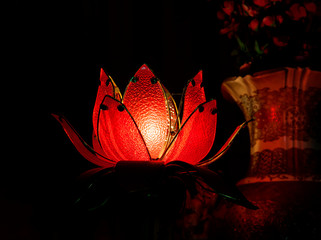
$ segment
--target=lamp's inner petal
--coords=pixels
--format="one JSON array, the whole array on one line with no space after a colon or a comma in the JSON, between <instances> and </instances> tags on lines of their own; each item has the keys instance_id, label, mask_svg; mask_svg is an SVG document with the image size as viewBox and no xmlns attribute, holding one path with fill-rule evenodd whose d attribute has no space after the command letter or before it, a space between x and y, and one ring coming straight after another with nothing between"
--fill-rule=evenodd
<instances>
[{"instance_id":1,"label":"lamp's inner petal","mask_svg":"<svg viewBox=\"0 0 321 240\"><path fill-rule=\"evenodd\" d=\"M161 84L151 70L144 64L136 73L128 85L124 95L123 102L133 117L144 139L152 159L158 159L162 154L165 149L168 137L170 133L170 122L168 105L166 96Z\"/></svg>"},{"instance_id":2,"label":"lamp's inner petal","mask_svg":"<svg viewBox=\"0 0 321 240\"><path fill-rule=\"evenodd\" d=\"M107 95L104 99L101 105L99 113L98 134L98 139L100 143L102 148L107 156L118 161L122 160L126 160L149 161L150 157L145 143L138 129L136 124L126 108L122 103L115 99Z\"/></svg>"},{"instance_id":3,"label":"lamp's inner petal","mask_svg":"<svg viewBox=\"0 0 321 240\"><path fill-rule=\"evenodd\" d=\"M168 106L169 111L168 111L170 122L170 134L168 135L167 146L168 146L173 138L174 138L178 131L180 126L180 121L177 108L176 103L169 91L162 85L163 89L164 89L167 100Z\"/></svg>"},{"instance_id":4,"label":"lamp's inner petal","mask_svg":"<svg viewBox=\"0 0 321 240\"><path fill-rule=\"evenodd\" d=\"M206 156L210 150L213 144L215 137L216 130L217 114L216 101L212 99L212 101L199 105L192 113L188 118L181 128L179 132L176 136L167 152L164 156L162 160L166 162L173 161L177 160L186 162L191 164L195 164L202 160Z\"/></svg>"},{"instance_id":5,"label":"lamp's inner petal","mask_svg":"<svg viewBox=\"0 0 321 240\"><path fill-rule=\"evenodd\" d=\"M106 74L102 68L101 67L100 78L100 85L98 89L98 90L94 107L92 119L93 121L94 135L97 136L98 118L98 117L100 106L105 96L108 95L118 100L121 100L121 94L118 88L111 77Z\"/></svg>"},{"instance_id":6,"label":"lamp's inner petal","mask_svg":"<svg viewBox=\"0 0 321 240\"><path fill-rule=\"evenodd\" d=\"M202 69L194 78L188 81L187 85L184 90L180 107L180 114L183 110L183 114L181 123L183 124L190 115L195 109L197 106L205 102L206 102L206 98L202 80Z\"/></svg>"}]
</instances>

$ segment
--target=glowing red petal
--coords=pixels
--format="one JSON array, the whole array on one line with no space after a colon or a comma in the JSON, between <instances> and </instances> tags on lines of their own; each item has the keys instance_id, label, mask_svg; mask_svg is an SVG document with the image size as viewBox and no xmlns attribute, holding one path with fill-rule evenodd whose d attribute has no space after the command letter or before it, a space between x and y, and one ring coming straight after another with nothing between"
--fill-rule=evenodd
<instances>
[{"instance_id":1,"label":"glowing red petal","mask_svg":"<svg viewBox=\"0 0 321 240\"><path fill-rule=\"evenodd\" d=\"M89 178L93 175L101 171L106 169L107 168L98 167L97 168L93 168L86 171L82 173L81 172L80 179L84 179L85 180ZM114 165L113 167L115 167Z\"/></svg>"},{"instance_id":2,"label":"glowing red petal","mask_svg":"<svg viewBox=\"0 0 321 240\"><path fill-rule=\"evenodd\" d=\"M198 71L200 72L192 79L188 82L183 94L183 115L181 123L183 124L190 115L196 108L196 107L205 102L206 102L206 99L204 89L202 82L202 71Z\"/></svg>"},{"instance_id":3,"label":"glowing red petal","mask_svg":"<svg viewBox=\"0 0 321 240\"><path fill-rule=\"evenodd\" d=\"M177 160L186 162L190 164L195 164L202 160L206 156L210 150L213 144L215 138L216 128L217 115L216 110L216 101L212 99L212 101L202 104L193 112L183 125L181 129L174 140L173 144L165 155L162 161L168 162Z\"/></svg>"},{"instance_id":4,"label":"glowing red petal","mask_svg":"<svg viewBox=\"0 0 321 240\"><path fill-rule=\"evenodd\" d=\"M169 112L170 126L170 133L168 136L167 144L169 145L171 141L177 133L179 129L180 125L180 120L178 116L178 112L176 104L172 96L168 90L162 85L165 92L166 97L168 105Z\"/></svg>"},{"instance_id":5,"label":"glowing red petal","mask_svg":"<svg viewBox=\"0 0 321 240\"><path fill-rule=\"evenodd\" d=\"M97 157L99 158L103 158L101 156L107 157L106 153L105 153L100 144L98 139L98 135L97 137L93 131L92 138L92 140L93 148L96 153L98 153Z\"/></svg>"},{"instance_id":6,"label":"glowing red petal","mask_svg":"<svg viewBox=\"0 0 321 240\"><path fill-rule=\"evenodd\" d=\"M106 96L103 101L99 114L98 131L98 138L101 145L103 149L107 156L118 161L123 160L131 160L146 161L150 160L150 156L148 152L147 148L141 135L133 119L130 114L126 108L122 103L115 99L109 96Z\"/></svg>"},{"instance_id":7,"label":"glowing red petal","mask_svg":"<svg viewBox=\"0 0 321 240\"><path fill-rule=\"evenodd\" d=\"M252 120L248 121L247 121L239 125L234 131L223 146L221 148L214 156L197 164L199 166L206 166L212 163L224 155L231 145L234 139L237 135L248 123L252 121Z\"/></svg>"},{"instance_id":8,"label":"glowing red petal","mask_svg":"<svg viewBox=\"0 0 321 240\"><path fill-rule=\"evenodd\" d=\"M111 160L106 158L102 156L101 155L99 159L96 155L99 155L99 153L96 153L79 135L74 129L72 126L64 117L53 114L52 115L61 125L69 138L80 154L89 161L99 166L104 167L111 167L115 166L116 163Z\"/></svg>"},{"instance_id":9,"label":"glowing red petal","mask_svg":"<svg viewBox=\"0 0 321 240\"><path fill-rule=\"evenodd\" d=\"M144 139L152 159L158 159L164 150L167 142L169 131L170 121L169 117L167 101L164 90L161 84L150 69L144 64L136 73L129 84L124 94L123 102L133 117Z\"/></svg>"},{"instance_id":10,"label":"glowing red petal","mask_svg":"<svg viewBox=\"0 0 321 240\"><path fill-rule=\"evenodd\" d=\"M118 88L110 76L106 75L106 74L102 68L101 67L100 78L100 85L98 89L97 95L94 107L92 119L93 119L93 123L94 133L97 136L98 117L99 111L100 106L105 96L108 95L119 100L121 99L121 95L119 90Z\"/></svg>"}]
</instances>

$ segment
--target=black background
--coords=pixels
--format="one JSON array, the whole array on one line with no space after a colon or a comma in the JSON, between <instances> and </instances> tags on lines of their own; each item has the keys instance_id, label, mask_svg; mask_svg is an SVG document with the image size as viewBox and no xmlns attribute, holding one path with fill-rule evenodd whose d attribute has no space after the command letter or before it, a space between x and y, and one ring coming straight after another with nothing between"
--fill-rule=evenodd
<instances>
[{"instance_id":1,"label":"black background","mask_svg":"<svg viewBox=\"0 0 321 240\"><path fill-rule=\"evenodd\" d=\"M65 115L85 140L90 143L92 127L91 116L99 82L99 72L101 67L111 75L123 93L129 80L143 63L147 63L171 93L181 93L186 82L196 74L199 70L203 69L207 99L216 98L218 102L218 118L217 133L212 153L219 149L237 125L243 121L242 115L236 106L225 101L220 94L220 86L224 78L235 75L226 45L219 38L216 19L216 1L197 0L191 1L149 1L117 0L103 1L84 0L82 1L14 1L4 10L6 18L3 37L5 41L3 48L5 60L2 91L2 129L5 143L2 147L1 168L1 231L1 239L64 239L62 232L69 228L76 229L75 219L68 215L68 204L77 176L93 166L77 152L57 122L51 117L50 113L59 113ZM232 183L244 176L249 158L249 143L247 131L245 129L236 140L229 153L211 167L223 173Z\"/></svg>"}]
</instances>

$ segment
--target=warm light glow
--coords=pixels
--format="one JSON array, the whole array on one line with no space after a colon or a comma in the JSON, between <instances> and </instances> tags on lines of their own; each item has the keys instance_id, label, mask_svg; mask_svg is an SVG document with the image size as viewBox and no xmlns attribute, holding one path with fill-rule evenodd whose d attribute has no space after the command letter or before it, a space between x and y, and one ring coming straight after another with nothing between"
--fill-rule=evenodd
<instances>
[{"instance_id":1,"label":"warm light glow","mask_svg":"<svg viewBox=\"0 0 321 240\"><path fill-rule=\"evenodd\" d=\"M169 110L165 93L163 88L160 82L151 70L144 64L134 75L135 81L131 81L128 85L124 94L123 103L131 114L139 129L152 159L158 159L164 151L164 147L168 138L169 130L168 128L170 123Z\"/></svg>"},{"instance_id":2,"label":"warm light glow","mask_svg":"<svg viewBox=\"0 0 321 240\"><path fill-rule=\"evenodd\" d=\"M166 143L168 141L160 141L162 140L158 137L161 136L163 131L167 131L167 129L163 129L162 127L157 124L157 121L144 121L142 124L138 123L141 127L142 128L141 133L144 138L145 141L147 146L149 146L149 151L153 159L158 159L158 156L157 158L153 158L153 157L157 156L158 152L159 151L158 146L163 147Z\"/></svg>"},{"instance_id":3,"label":"warm light glow","mask_svg":"<svg viewBox=\"0 0 321 240\"><path fill-rule=\"evenodd\" d=\"M165 163L173 161L181 161L192 164L201 164L202 166L214 161L222 155L243 125L234 132L218 154L211 158L204 160L211 148L215 138L217 114L216 100L206 101L201 71L192 79L188 82L182 97L181 112L182 120L180 120L176 104L170 93L161 83L151 70L144 64L136 73L127 86L123 97L113 80L101 68L100 82L93 113L93 148L84 142L64 117L53 115L61 124L78 151L87 159L98 166L105 167L115 166L118 161L146 161L159 160Z\"/></svg>"},{"instance_id":4,"label":"warm light glow","mask_svg":"<svg viewBox=\"0 0 321 240\"><path fill-rule=\"evenodd\" d=\"M98 167L84 173L90 175L100 172L102 177L94 178L94 182L109 179L112 185L115 181L130 193L134 189L145 189L145 184L149 186L149 182L156 174L157 185L165 179L176 178L186 185L187 192L198 184L208 184L208 191L216 193L246 207L256 209L246 198L234 188L229 186L223 182L219 175L204 167L220 158L226 152L235 136L247 123L240 124L218 153L209 158L205 159L213 144L216 131L217 111L216 100L206 101L201 70L195 77L189 81L183 92L179 112L175 102L169 91L161 84L159 80L147 66L143 65L130 80L123 97L112 78L101 69L100 82L93 112L93 123L92 148L86 143L63 116L52 115L57 119L80 154ZM97 184L102 186L104 191L106 184Z\"/></svg>"}]
</instances>

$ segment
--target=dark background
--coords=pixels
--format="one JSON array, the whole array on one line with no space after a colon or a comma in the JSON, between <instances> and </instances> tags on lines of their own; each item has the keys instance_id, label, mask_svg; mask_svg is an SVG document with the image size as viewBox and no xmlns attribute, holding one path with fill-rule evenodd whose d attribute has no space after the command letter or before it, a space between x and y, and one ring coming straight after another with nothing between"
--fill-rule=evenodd
<instances>
[{"instance_id":1,"label":"dark background","mask_svg":"<svg viewBox=\"0 0 321 240\"><path fill-rule=\"evenodd\" d=\"M218 102L218 117L217 134L212 153L219 149L237 125L243 121L242 115L236 106L223 100L220 94L220 86L224 78L235 75L226 45L219 38L216 19L216 1L197 0L189 1L149 1L117 0L103 1L84 0L80 1L12 1L9 7L4 9L6 19L3 36L5 43L3 47L5 60L2 92L3 104L2 118L5 120L2 126L5 143L2 148L1 167L1 215L0 239L64 239L63 232L68 230L70 235L77 227L77 221L71 215L67 206L70 201L76 179L79 174L93 166L77 152L57 122L49 114L58 113L65 115L82 137L90 144L92 127L91 116L99 82L99 72L101 67L111 75L123 92L129 80L144 62L148 65L171 93L181 93L186 82L196 74L199 70L203 69L207 99L216 98ZM230 182L235 182L244 175L249 157L249 142L246 130L241 133L228 153L211 167L221 172Z\"/></svg>"}]
</instances>

